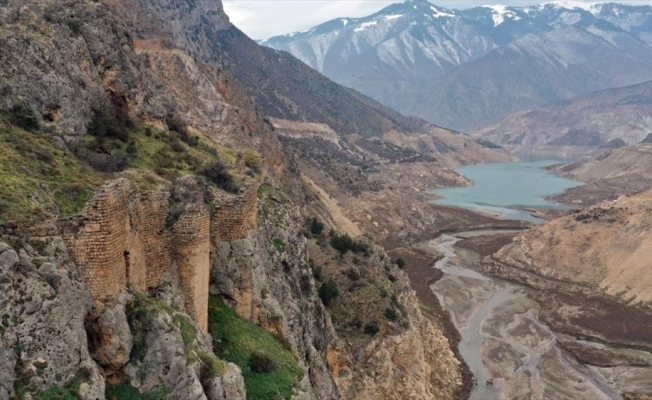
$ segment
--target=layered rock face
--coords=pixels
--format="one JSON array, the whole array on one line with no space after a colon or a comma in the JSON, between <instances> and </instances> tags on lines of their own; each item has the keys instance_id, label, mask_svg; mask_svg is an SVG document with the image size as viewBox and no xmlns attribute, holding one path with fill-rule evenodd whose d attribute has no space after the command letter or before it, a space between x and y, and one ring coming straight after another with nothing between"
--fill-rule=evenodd
<instances>
[{"instance_id":1,"label":"layered rock face","mask_svg":"<svg viewBox=\"0 0 652 400\"><path fill-rule=\"evenodd\" d=\"M632 196L648 190L652 185L652 146L647 143L643 143L609 151L596 159L554 166L550 169L569 178L586 183L584 185L571 189L555 197L557 199L568 204L594 205L605 200L615 200L622 195Z\"/></svg>"},{"instance_id":2,"label":"layered rock face","mask_svg":"<svg viewBox=\"0 0 652 400\"><path fill-rule=\"evenodd\" d=\"M578 284L597 291L620 297L628 303L649 303L652 299L649 282L652 277L648 274L652 238L648 235L651 227L650 211L652 192L648 191L630 198L624 196L615 201L602 203L567 217L552 221L542 226L526 231L512 244L499 251L496 257L518 267L547 279Z\"/></svg>"}]
</instances>

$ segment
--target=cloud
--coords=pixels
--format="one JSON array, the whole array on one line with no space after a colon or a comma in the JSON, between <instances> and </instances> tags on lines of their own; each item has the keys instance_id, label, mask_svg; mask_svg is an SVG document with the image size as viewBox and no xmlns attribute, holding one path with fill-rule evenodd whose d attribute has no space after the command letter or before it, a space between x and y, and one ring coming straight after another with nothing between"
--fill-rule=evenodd
<instances>
[{"instance_id":1,"label":"cloud","mask_svg":"<svg viewBox=\"0 0 652 400\"><path fill-rule=\"evenodd\" d=\"M378 11L397 1L387 0L383 1L373 0L320 0L223 0L225 10L234 24L253 39L262 39L291 32L307 30L321 23L340 17L363 17ZM525 0L509 1L491 0L485 1L464 0L460 1L432 1L438 5L447 8L466 8L486 4L492 4L499 3L514 6L524 6L548 1L529 1ZM651 4L652 0L633 1L619 2L620 3L633 4ZM579 0L586 3L590 3L595 1Z\"/></svg>"},{"instance_id":2,"label":"cloud","mask_svg":"<svg viewBox=\"0 0 652 400\"><path fill-rule=\"evenodd\" d=\"M260 39L291 32L307 30L319 24L338 17L362 17L373 13L392 3L387 1L350 1L346 0L334 1L277 0L224 0L224 8L233 23L251 37L255 39Z\"/></svg>"}]
</instances>

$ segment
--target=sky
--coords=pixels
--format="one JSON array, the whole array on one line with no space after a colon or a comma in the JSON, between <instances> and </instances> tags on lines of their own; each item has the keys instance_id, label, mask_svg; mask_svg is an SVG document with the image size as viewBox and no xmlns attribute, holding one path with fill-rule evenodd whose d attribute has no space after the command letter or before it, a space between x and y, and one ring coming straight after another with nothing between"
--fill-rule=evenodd
<instances>
[{"instance_id":1,"label":"sky","mask_svg":"<svg viewBox=\"0 0 652 400\"><path fill-rule=\"evenodd\" d=\"M363 17L374 13L392 3L399 2L395 0L379 1L375 0L272 0L223 0L225 10L234 24L253 39L263 39L292 32L307 30L321 23L340 17ZM445 1L431 1L439 6L458 9L487 4L500 4L516 6L523 6L551 1L550 0L534 1L500 1L494 0L478 1L474 0L454 1ZM614 1L619 3L636 4L652 4L652 0L643 0L639 1ZM596 1L579 0L587 3ZM615 2L606 0L603 2Z\"/></svg>"}]
</instances>

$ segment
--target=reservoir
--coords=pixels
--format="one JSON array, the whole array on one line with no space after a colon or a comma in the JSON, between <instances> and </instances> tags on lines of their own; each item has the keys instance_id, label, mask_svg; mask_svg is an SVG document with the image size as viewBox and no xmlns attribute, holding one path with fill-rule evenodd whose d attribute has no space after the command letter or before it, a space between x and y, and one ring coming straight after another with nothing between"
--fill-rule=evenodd
<instances>
[{"instance_id":1,"label":"reservoir","mask_svg":"<svg viewBox=\"0 0 652 400\"><path fill-rule=\"evenodd\" d=\"M642 382L650 382L652 375L648 370L631 366L599 367L582 364L560 344L560 334L554 331L539 318L541 307L528 294L529 289L525 286L484 275L476 269L482 258L470 249L458 246L458 242L470 238L495 236L499 231L475 231L443 234L424 244L440 256L433 267L441 271L444 275L430 286L443 308L448 312L461 337L458 347L461 355L476 379L470 395L471 400L529 399L616 400L622 398L614 383L615 381L636 382L639 373ZM560 160L539 159L512 163L500 163L462 167L456 170L473 181L473 186L432 190L437 194L445 197L434 202L495 214L502 218L542 222L519 207L546 208L565 208L560 204L548 201L544 197L558 194L580 184L552 174L541 168L564 162ZM581 340L567 335L563 337L566 343L585 344ZM652 362L652 354L636 350L637 356ZM604 346L593 342L588 345Z\"/></svg>"},{"instance_id":2,"label":"reservoir","mask_svg":"<svg viewBox=\"0 0 652 400\"><path fill-rule=\"evenodd\" d=\"M579 183L561 177L543 169L544 167L569 161L549 159L536 159L519 162L483 164L465 166L455 170L470 179L474 182L473 186L436 189L432 192L445 198L434 200L435 204L443 204L491 213L503 219L511 219L526 220L532 222L541 222L541 220L532 216L529 212L517 208L524 207L549 208L567 208L563 205L545 200L545 197L559 194L568 189L579 185Z\"/></svg>"}]
</instances>

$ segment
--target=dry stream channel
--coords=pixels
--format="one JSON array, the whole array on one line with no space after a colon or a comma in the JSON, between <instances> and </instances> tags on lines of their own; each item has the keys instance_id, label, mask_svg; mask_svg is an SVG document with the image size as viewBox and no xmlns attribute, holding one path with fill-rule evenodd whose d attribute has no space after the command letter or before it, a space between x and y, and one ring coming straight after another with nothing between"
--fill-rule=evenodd
<instances>
[{"instance_id":1,"label":"dry stream channel","mask_svg":"<svg viewBox=\"0 0 652 400\"><path fill-rule=\"evenodd\" d=\"M635 367L601 368L584 365L559 345L557 334L538 319L540 306L528 296L526 287L484 275L468 267L479 261L479 255L469 250L454 245L459 241L469 236L497 234L497 231L472 231L449 235L445 234L426 244L444 256L433 266L444 273L443 277L431 286L443 307L449 312L456 327L461 334L460 353L477 379L470 398L480 400L505 399L571 399L575 400L620 399L623 386L629 386L621 380L642 373L649 376L649 367L644 371L630 371ZM638 357L652 361L652 356L647 352L628 350L637 353ZM578 341L587 346L604 346L597 343ZM566 336L565 340L575 340Z\"/></svg>"}]
</instances>

